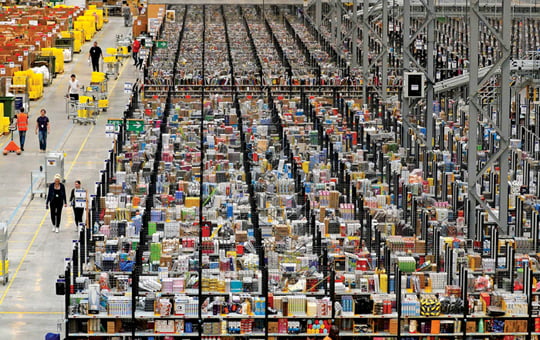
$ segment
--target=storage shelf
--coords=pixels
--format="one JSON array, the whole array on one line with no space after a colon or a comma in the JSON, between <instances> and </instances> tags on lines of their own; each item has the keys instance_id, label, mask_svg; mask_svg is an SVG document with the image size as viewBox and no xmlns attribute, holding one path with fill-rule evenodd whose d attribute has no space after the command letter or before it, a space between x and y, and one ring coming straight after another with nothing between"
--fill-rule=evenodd
<instances>
[{"instance_id":1,"label":"storage shelf","mask_svg":"<svg viewBox=\"0 0 540 340\"><path fill-rule=\"evenodd\" d=\"M297 334L279 333L269 333L268 336L279 337L281 336L286 337L324 337L328 335L329 334L315 334L301 333Z\"/></svg>"},{"instance_id":2,"label":"storage shelf","mask_svg":"<svg viewBox=\"0 0 540 340\"><path fill-rule=\"evenodd\" d=\"M431 336L429 337L442 336L449 336L454 337L463 336L463 333L417 333L403 332L399 335L404 336L415 336L424 337Z\"/></svg>"},{"instance_id":3,"label":"storage shelf","mask_svg":"<svg viewBox=\"0 0 540 340\"><path fill-rule=\"evenodd\" d=\"M345 336L364 337L397 337L397 334L392 334L387 332L367 333L363 333L345 332L340 332L340 336Z\"/></svg>"},{"instance_id":4,"label":"storage shelf","mask_svg":"<svg viewBox=\"0 0 540 340\"><path fill-rule=\"evenodd\" d=\"M509 332L488 332L480 333L474 332L472 333L468 333L465 335L470 336L525 336L529 334L526 332L517 332L513 333Z\"/></svg>"},{"instance_id":5,"label":"storage shelf","mask_svg":"<svg viewBox=\"0 0 540 340\"><path fill-rule=\"evenodd\" d=\"M132 318L131 314L129 315L121 315L123 316L117 315L111 315L104 313L101 313L97 314L90 314L86 315L80 314L69 315L68 318L73 319L130 319Z\"/></svg>"},{"instance_id":6,"label":"storage shelf","mask_svg":"<svg viewBox=\"0 0 540 340\"><path fill-rule=\"evenodd\" d=\"M95 333L70 333L69 336L72 337L111 337L118 336L127 337L132 335L132 332L114 333L109 333L97 332ZM135 336L143 337L147 336L158 337L176 336L189 337L199 337L198 333L157 333L139 332L135 332Z\"/></svg>"}]
</instances>

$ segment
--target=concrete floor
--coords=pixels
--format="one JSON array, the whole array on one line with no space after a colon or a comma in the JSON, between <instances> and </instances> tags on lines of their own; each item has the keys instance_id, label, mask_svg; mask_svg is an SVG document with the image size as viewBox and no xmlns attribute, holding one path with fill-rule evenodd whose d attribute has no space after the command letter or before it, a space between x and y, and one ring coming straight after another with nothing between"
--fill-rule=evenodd
<instances>
[{"instance_id":1,"label":"concrete floor","mask_svg":"<svg viewBox=\"0 0 540 340\"><path fill-rule=\"evenodd\" d=\"M45 90L44 96L39 100L30 102L30 125L23 155L10 154L0 157L0 191L3 195L0 201L0 221L7 221L9 232L9 282L4 286L0 284L0 339L43 339L46 332L57 332L63 327L64 297L55 295L55 280L64 270L64 258L70 256L72 240L77 236L71 208L65 208L62 217L62 224L59 234L52 232L49 211L45 210L45 199L38 196L31 199L30 173L44 163L45 157L39 150L38 139L34 133L35 121L41 108L46 108L51 124L51 131L47 142L48 151L65 152L65 167L66 190L69 196L74 180L79 179L91 195L95 192L95 182L99 180L99 171L104 168L104 160L113 140L106 137L104 128L107 118L120 118L130 96L124 93L124 82L134 82L141 74L134 67L131 59L126 60L120 68L120 78L109 80L108 85L110 105L107 111L99 116L96 125L79 125L67 119L64 99L70 74L75 73L82 84L89 84L91 71L88 61L88 51L92 42L86 42L81 53L75 54L72 62L66 63L64 73L58 76ZM117 34L130 34L131 28L125 28L121 17L111 17L104 27L94 38L105 52L106 47L115 47ZM0 149L4 148L11 138L4 136L0 138ZM17 131L13 137L17 144L19 139Z\"/></svg>"}]
</instances>

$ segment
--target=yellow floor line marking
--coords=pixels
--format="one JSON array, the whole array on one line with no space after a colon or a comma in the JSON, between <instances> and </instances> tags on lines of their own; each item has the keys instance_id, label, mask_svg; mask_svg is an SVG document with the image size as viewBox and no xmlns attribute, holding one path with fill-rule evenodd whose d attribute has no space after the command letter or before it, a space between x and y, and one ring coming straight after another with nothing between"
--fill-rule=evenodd
<instances>
[{"instance_id":1,"label":"yellow floor line marking","mask_svg":"<svg viewBox=\"0 0 540 340\"><path fill-rule=\"evenodd\" d=\"M92 125L89 131L77 153L65 177L67 179L69 176L81 153L89 138L91 133L93 130L95 126L96 125Z\"/></svg>"},{"instance_id":2,"label":"yellow floor line marking","mask_svg":"<svg viewBox=\"0 0 540 340\"><path fill-rule=\"evenodd\" d=\"M0 301L0 305L2 305L8 293L24 262L29 253L31 248L35 241L42 227L46 220L48 213L45 213L42 219L38 228L35 232L33 237L29 245L26 249L24 254L16 269L14 273L11 277L9 281L9 283L1 297Z\"/></svg>"},{"instance_id":3,"label":"yellow floor line marking","mask_svg":"<svg viewBox=\"0 0 540 340\"><path fill-rule=\"evenodd\" d=\"M0 311L0 314L49 314L53 315L64 314L64 312L45 312L35 311L37 312L27 311L20 312L14 311Z\"/></svg>"}]
</instances>

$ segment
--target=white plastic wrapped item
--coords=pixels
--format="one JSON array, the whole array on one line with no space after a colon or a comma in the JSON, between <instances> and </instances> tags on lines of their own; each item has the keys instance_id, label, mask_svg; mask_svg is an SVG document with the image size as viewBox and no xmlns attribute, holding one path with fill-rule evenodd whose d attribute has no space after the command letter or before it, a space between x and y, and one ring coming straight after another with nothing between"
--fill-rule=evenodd
<instances>
[{"instance_id":1,"label":"white plastic wrapped item","mask_svg":"<svg viewBox=\"0 0 540 340\"><path fill-rule=\"evenodd\" d=\"M50 79L50 74L49 69L45 66L41 66L39 67L33 67L32 70L34 73L38 73L43 74L43 76L44 84L48 84Z\"/></svg>"},{"instance_id":2,"label":"white plastic wrapped item","mask_svg":"<svg viewBox=\"0 0 540 340\"><path fill-rule=\"evenodd\" d=\"M67 62L71 62L72 60L72 54L70 49L63 49L63 53L64 61Z\"/></svg>"}]
</instances>

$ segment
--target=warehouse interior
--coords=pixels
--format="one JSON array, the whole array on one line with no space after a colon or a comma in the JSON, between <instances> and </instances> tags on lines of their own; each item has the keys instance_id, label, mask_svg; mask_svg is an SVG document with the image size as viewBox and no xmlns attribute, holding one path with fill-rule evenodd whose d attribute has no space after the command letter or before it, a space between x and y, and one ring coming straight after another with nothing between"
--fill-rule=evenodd
<instances>
[{"instance_id":1,"label":"warehouse interior","mask_svg":"<svg viewBox=\"0 0 540 340\"><path fill-rule=\"evenodd\" d=\"M0 88L1 172L0 240L0 339L236 339L399 339L416 340L481 339L526 340L540 338L540 250L539 241L540 205L540 11L536 1L450 0L364 0L96 1L69 1L49 3L6 3L0 10ZM54 197L48 196L58 174L68 194L58 230L51 220ZM40 153L36 120L44 108L50 121L46 153ZM28 132L23 152L17 116L21 108L29 114ZM81 85L74 94L68 85L73 73ZM97 44L104 53L93 66L92 55ZM85 211L82 223L76 223L76 210Z\"/></svg>"}]
</instances>

